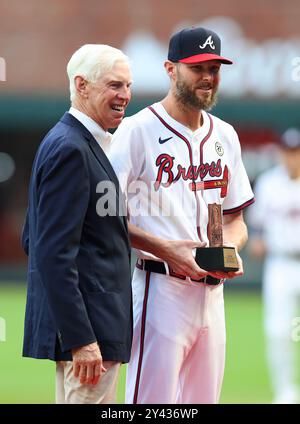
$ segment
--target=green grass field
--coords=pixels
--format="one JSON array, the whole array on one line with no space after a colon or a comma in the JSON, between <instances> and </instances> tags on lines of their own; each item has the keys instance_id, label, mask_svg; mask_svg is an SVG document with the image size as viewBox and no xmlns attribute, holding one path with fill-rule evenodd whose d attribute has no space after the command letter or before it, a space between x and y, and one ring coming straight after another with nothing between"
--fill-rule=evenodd
<instances>
[{"instance_id":1,"label":"green grass field","mask_svg":"<svg viewBox=\"0 0 300 424\"><path fill-rule=\"evenodd\" d=\"M264 355L264 341L262 327L262 312L261 299L258 293L247 292L239 293L230 291L225 293L225 299L227 323L227 355L225 375L221 399L221 403L271 403L271 393ZM21 357L23 331L23 322L26 292L25 287L12 285L11 287L1 284L0 289L0 316L6 320L6 342L0 342L0 403L54 403L54 379L55 371L54 364L49 361L29 359ZM122 404L124 397L125 367L122 367L122 373L120 378L118 394L118 401Z\"/></svg>"}]
</instances>

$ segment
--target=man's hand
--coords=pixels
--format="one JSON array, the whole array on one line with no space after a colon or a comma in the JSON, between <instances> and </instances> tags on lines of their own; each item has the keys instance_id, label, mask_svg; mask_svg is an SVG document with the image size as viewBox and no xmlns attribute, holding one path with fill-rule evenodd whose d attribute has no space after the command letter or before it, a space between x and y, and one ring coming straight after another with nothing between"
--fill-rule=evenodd
<instances>
[{"instance_id":1,"label":"man's hand","mask_svg":"<svg viewBox=\"0 0 300 424\"><path fill-rule=\"evenodd\" d=\"M158 253L157 251L157 256L167 262L174 272L191 278L197 280L209 274L208 272L200 268L195 261L193 254L193 249L196 249L198 247L203 247L207 244L204 242L197 242L190 240L166 240Z\"/></svg>"},{"instance_id":2,"label":"man's hand","mask_svg":"<svg viewBox=\"0 0 300 424\"><path fill-rule=\"evenodd\" d=\"M73 365L73 372L75 377L80 379L81 384L86 384L95 385L98 383L102 373L107 371L103 366L101 353L98 344L95 342L77 349L72 349Z\"/></svg>"},{"instance_id":3,"label":"man's hand","mask_svg":"<svg viewBox=\"0 0 300 424\"><path fill-rule=\"evenodd\" d=\"M204 242L198 242L191 240L169 240L160 238L148 233L129 222L128 225L132 247L151 253L155 256L163 261L167 262L174 272L191 278L195 280L198 280L209 274L207 271L199 267L194 259L193 250L199 247L203 247L207 244Z\"/></svg>"},{"instance_id":4,"label":"man's hand","mask_svg":"<svg viewBox=\"0 0 300 424\"><path fill-rule=\"evenodd\" d=\"M238 271L234 271L224 272L221 271L209 272L210 275L216 278L223 279L232 279L236 277L241 276L244 274L243 267L243 263L241 258L236 248L233 244L227 243L222 244L225 246L231 247L235 247L235 250L237 258L239 268Z\"/></svg>"},{"instance_id":5,"label":"man's hand","mask_svg":"<svg viewBox=\"0 0 300 424\"><path fill-rule=\"evenodd\" d=\"M236 252L239 267L238 271L232 272L232 271L227 273L218 271L214 272L209 272L209 274L216 278L222 278L231 279L240 276L244 275L243 266L243 262L237 251L242 249L246 242L248 237L247 228L243 216L243 211L240 211L233 214L223 215L223 235L224 241L223 246L234 247Z\"/></svg>"}]
</instances>

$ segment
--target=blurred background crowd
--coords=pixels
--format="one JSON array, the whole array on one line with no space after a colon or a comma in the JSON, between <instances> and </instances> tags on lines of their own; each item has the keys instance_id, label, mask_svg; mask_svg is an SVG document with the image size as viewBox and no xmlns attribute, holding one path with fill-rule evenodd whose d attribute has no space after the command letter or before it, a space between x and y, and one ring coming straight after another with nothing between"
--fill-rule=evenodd
<instances>
[{"instance_id":1,"label":"blurred background crowd","mask_svg":"<svg viewBox=\"0 0 300 424\"><path fill-rule=\"evenodd\" d=\"M26 258L21 249L19 240L27 203L27 192L33 158L41 139L69 106L69 97L66 65L72 53L82 45L88 43L108 44L123 50L131 59L134 81L131 101L126 114L131 115L147 105L162 98L169 85L163 66L170 34L186 25L199 25L212 29L221 36L223 43L223 56L233 59L233 67L223 67L219 101L212 113L232 124L239 134L246 168L253 185L260 174L277 162L277 144L281 134L290 127L300 127L300 32L299 28L300 5L298 0L289 0L288 4L279 0L254 0L247 2L232 0L208 2L193 0L178 1L166 0L9 0L0 0L0 252L0 316L6 320L7 344L0 343L0 354L20 361L24 310L24 284L26 277ZM270 402L272 398L264 356L260 295L261 281L261 262L250 258L245 248L245 278L232 284L228 291L239 291L239 295L228 294L228 364L225 376L223 402ZM17 395L5 374L0 385L0 402L51 402L49 387L40 388L38 381L29 394ZM31 361L15 362L22 370ZM248 373L242 389L240 375ZM245 354L252 348L251 363ZM52 383L45 376L44 383Z\"/></svg>"}]
</instances>

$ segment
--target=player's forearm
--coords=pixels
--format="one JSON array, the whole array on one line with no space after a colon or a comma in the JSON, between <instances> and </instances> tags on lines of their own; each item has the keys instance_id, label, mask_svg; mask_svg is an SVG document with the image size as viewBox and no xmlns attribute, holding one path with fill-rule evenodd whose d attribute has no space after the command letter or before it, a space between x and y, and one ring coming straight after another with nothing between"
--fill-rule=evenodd
<instances>
[{"instance_id":1,"label":"player's forearm","mask_svg":"<svg viewBox=\"0 0 300 424\"><path fill-rule=\"evenodd\" d=\"M199 247L203 247L204 243L191 240L168 240L157 237L131 224L128 224L131 242L133 247L151 253L158 258L168 263L170 269L179 274L188 276L196 280L208 274L206 273L208 272L200 268L195 262L193 254L193 250Z\"/></svg>"},{"instance_id":2,"label":"player's forearm","mask_svg":"<svg viewBox=\"0 0 300 424\"><path fill-rule=\"evenodd\" d=\"M224 243L233 244L239 252L243 248L246 243L248 239L248 234L247 227L243 219L242 215L239 215L235 217L224 217L223 234Z\"/></svg>"},{"instance_id":3,"label":"player's forearm","mask_svg":"<svg viewBox=\"0 0 300 424\"><path fill-rule=\"evenodd\" d=\"M167 240L162 239L151 234L143 230L132 224L128 223L129 235L132 247L141 250L148 252L160 258L164 259L164 253L167 249Z\"/></svg>"}]
</instances>

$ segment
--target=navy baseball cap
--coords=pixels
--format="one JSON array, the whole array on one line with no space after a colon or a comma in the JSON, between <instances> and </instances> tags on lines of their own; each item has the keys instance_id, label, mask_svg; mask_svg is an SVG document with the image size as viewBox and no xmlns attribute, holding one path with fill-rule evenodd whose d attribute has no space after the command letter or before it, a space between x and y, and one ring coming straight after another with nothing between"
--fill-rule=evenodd
<instances>
[{"instance_id":1,"label":"navy baseball cap","mask_svg":"<svg viewBox=\"0 0 300 424\"><path fill-rule=\"evenodd\" d=\"M279 143L282 148L287 149L293 149L300 148L300 130L297 128L290 128L284 132L280 139Z\"/></svg>"},{"instance_id":2,"label":"navy baseball cap","mask_svg":"<svg viewBox=\"0 0 300 424\"><path fill-rule=\"evenodd\" d=\"M232 64L232 61L221 56L221 41L218 35L213 31L200 27L193 27L189 28L186 28L174 34L170 39L168 55L168 60L175 62L188 63L186 64L197 63L212 60L218 60L224 64Z\"/></svg>"}]
</instances>

